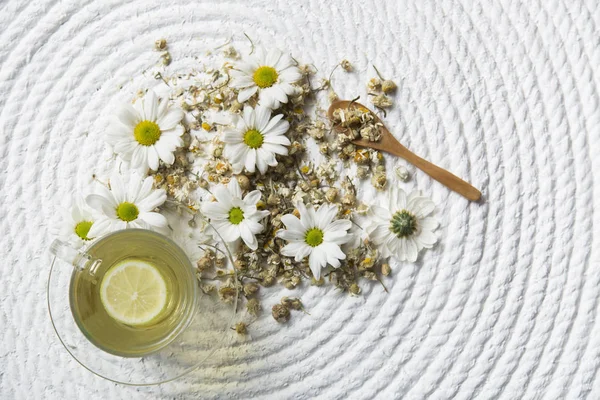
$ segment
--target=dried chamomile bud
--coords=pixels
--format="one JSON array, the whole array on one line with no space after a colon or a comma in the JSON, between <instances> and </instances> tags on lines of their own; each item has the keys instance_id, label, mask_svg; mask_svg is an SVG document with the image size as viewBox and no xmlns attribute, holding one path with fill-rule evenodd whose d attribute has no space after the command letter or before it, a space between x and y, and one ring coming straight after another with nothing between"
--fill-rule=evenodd
<instances>
[{"instance_id":1,"label":"dried chamomile bud","mask_svg":"<svg viewBox=\"0 0 600 400\"><path fill-rule=\"evenodd\" d=\"M277 304L272 307L272 315L275 320L280 323L284 323L288 321L290 317L290 311L288 307L284 305L280 304Z\"/></svg>"},{"instance_id":2,"label":"dried chamomile bud","mask_svg":"<svg viewBox=\"0 0 600 400\"><path fill-rule=\"evenodd\" d=\"M397 177L401 180L405 182L409 179L409 173L407 169L403 166L397 166L395 169L395 173Z\"/></svg>"},{"instance_id":3,"label":"dried chamomile bud","mask_svg":"<svg viewBox=\"0 0 600 400\"><path fill-rule=\"evenodd\" d=\"M383 190L386 186L387 182L387 180L386 176L384 172L380 172L382 173L377 173L371 178L371 182L374 187L379 190Z\"/></svg>"},{"instance_id":4,"label":"dried chamomile bud","mask_svg":"<svg viewBox=\"0 0 600 400\"><path fill-rule=\"evenodd\" d=\"M380 89L381 85L381 80L378 78L372 78L368 81L367 86L368 90L372 92L373 91L377 91Z\"/></svg>"},{"instance_id":5,"label":"dried chamomile bud","mask_svg":"<svg viewBox=\"0 0 600 400\"><path fill-rule=\"evenodd\" d=\"M208 271L208 270L212 268L214 264L210 257L209 257L205 255L197 261L197 267L200 272Z\"/></svg>"},{"instance_id":6,"label":"dried chamomile bud","mask_svg":"<svg viewBox=\"0 0 600 400\"><path fill-rule=\"evenodd\" d=\"M244 294L247 296L249 296L255 293L259 290L259 286L255 283L252 282L244 284L243 289Z\"/></svg>"},{"instance_id":7,"label":"dried chamomile bud","mask_svg":"<svg viewBox=\"0 0 600 400\"><path fill-rule=\"evenodd\" d=\"M390 93L396 90L397 89L397 85L391 80L384 80L382 83L381 87L383 92L386 94Z\"/></svg>"},{"instance_id":8,"label":"dried chamomile bud","mask_svg":"<svg viewBox=\"0 0 600 400\"><path fill-rule=\"evenodd\" d=\"M348 289L349 291L352 295L357 295L361 293L361 289L356 283L353 283L353 285L352 283Z\"/></svg>"},{"instance_id":9,"label":"dried chamomile bud","mask_svg":"<svg viewBox=\"0 0 600 400\"><path fill-rule=\"evenodd\" d=\"M224 286L222 286L219 290L218 292L220 300L226 303L232 303L237 294L237 290L235 288Z\"/></svg>"},{"instance_id":10,"label":"dried chamomile bud","mask_svg":"<svg viewBox=\"0 0 600 400\"><path fill-rule=\"evenodd\" d=\"M235 330L237 334L244 335L248 334L247 333L247 324L246 324L243 322L238 322L233 329Z\"/></svg>"},{"instance_id":11,"label":"dried chamomile bud","mask_svg":"<svg viewBox=\"0 0 600 400\"><path fill-rule=\"evenodd\" d=\"M371 102L376 106L380 108L387 108L391 107L393 104L393 100L384 94L380 94L371 98Z\"/></svg>"},{"instance_id":12,"label":"dried chamomile bud","mask_svg":"<svg viewBox=\"0 0 600 400\"><path fill-rule=\"evenodd\" d=\"M338 195L338 189L334 188L329 188L326 192L325 197L328 202L334 202Z\"/></svg>"},{"instance_id":13,"label":"dried chamomile bud","mask_svg":"<svg viewBox=\"0 0 600 400\"><path fill-rule=\"evenodd\" d=\"M155 41L155 49L159 51L165 50L167 47L167 43L166 39L162 38Z\"/></svg>"},{"instance_id":14,"label":"dried chamomile bud","mask_svg":"<svg viewBox=\"0 0 600 400\"><path fill-rule=\"evenodd\" d=\"M381 265L381 273L385 276L389 276L391 273L391 268L389 264L387 263L385 263Z\"/></svg>"},{"instance_id":15,"label":"dried chamomile bud","mask_svg":"<svg viewBox=\"0 0 600 400\"><path fill-rule=\"evenodd\" d=\"M256 317L259 314L260 310L260 304L258 300L254 298L250 299L249 299L246 305L246 308L249 314Z\"/></svg>"},{"instance_id":16,"label":"dried chamomile bud","mask_svg":"<svg viewBox=\"0 0 600 400\"><path fill-rule=\"evenodd\" d=\"M347 72L351 72L353 69L353 67L351 63L346 59L345 59L340 62L340 66Z\"/></svg>"},{"instance_id":17,"label":"dried chamomile bud","mask_svg":"<svg viewBox=\"0 0 600 400\"><path fill-rule=\"evenodd\" d=\"M284 305L293 310L299 310L303 309L302 301L298 298L293 298L283 297L280 304Z\"/></svg>"}]
</instances>

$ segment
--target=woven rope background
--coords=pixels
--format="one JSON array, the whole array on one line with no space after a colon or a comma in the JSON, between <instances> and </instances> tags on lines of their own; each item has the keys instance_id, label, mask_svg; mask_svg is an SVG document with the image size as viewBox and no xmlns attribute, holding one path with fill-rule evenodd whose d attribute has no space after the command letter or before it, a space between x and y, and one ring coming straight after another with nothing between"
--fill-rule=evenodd
<instances>
[{"instance_id":1,"label":"woven rope background","mask_svg":"<svg viewBox=\"0 0 600 400\"><path fill-rule=\"evenodd\" d=\"M600 398L600 325L596 322L600 276L600 184L600 117L598 86L600 82L600 8L595 0L473 1L469 0L259 1L111 1L0 1L0 321L0 399L10 399L285 398L367 399L572 398ZM170 71L185 70L201 56L233 35L239 50L247 45L242 32L266 44L274 43L326 74L344 57L352 61L358 70L352 74L337 73L333 84L342 98L364 93L364 82L373 75L371 63L400 84L395 107L385 121L412 150L480 186L486 199L482 205L470 204L418 172L404 188L419 188L433 197L442 224L440 245L423 255L417 264L395 264L387 295L376 285L367 287L362 297L352 298L332 290L306 288L299 291L311 315L296 314L286 328L267 321L253 325L253 340L231 348L232 361L219 370L201 370L180 381L154 388L129 388L102 381L76 364L54 338L45 304L45 286L50 258L46 252L59 203L72 192L88 190L93 171L101 175L110 156L105 152L98 118L148 82L130 79L157 62L153 41L165 36L174 59Z\"/></svg>"}]
</instances>

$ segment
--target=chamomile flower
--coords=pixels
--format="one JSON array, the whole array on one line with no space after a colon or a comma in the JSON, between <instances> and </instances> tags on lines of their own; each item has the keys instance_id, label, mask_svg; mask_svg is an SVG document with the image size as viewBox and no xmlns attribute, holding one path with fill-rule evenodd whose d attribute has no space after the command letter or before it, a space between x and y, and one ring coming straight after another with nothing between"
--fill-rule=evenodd
<instances>
[{"instance_id":1,"label":"chamomile flower","mask_svg":"<svg viewBox=\"0 0 600 400\"><path fill-rule=\"evenodd\" d=\"M293 84L301 79L302 75L292 59L289 55L283 53L277 49L272 49L267 52L262 47L258 47L253 55L249 55L247 61L238 63L231 71L232 80L231 86L239 90L238 100L241 104L246 101L256 93L258 92L259 100L259 104L272 109L276 109L280 107L281 103L287 103L290 95L294 94L296 90Z\"/></svg>"},{"instance_id":2,"label":"chamomile flower","mask_svg":"<svg viewBox=\"0 0 600 400\"><path fill-rule=\"evenodd\" d=\"M89 235L90 228L92 227L96 219L96 216L92 209L88 207L82 199L78 198L74 198L71 204L70 210L66 211L63 216L63 222L59 235L75 248L79 248L91 242L95 238Z\"/></svg>"},{"instance_id":3,"label":"chamomile flower","mask_svg":"<svg viewBox=\"0 0 600 400\"><path fill-rule=\"evenodd\" d=\"M148 177L141 179L136 173L123 177L117 174L113 174L110 179L110 189L103 186L100 187L98 194L87 195L86 201L88 205L102 214L94 223L88 233L89 237L97 237L110 232L130 228L151 229L163 233L168 231L168 226L166 218L154 210L165 202L167 196L164 189L153 189L153 177Z\"/></svg>"},{"instance_id":4,"label":"chamomile flower","mask_svg":"<svg viewBox=\"0 0 600 400\"><path fill-rule=\"evenodd\" d=\"M154 91L149 90L145 96L133 106L127 104L122 106L106 135L108 142L122 159L129 162L132 168L136 169L145 174L149 168L154 171L158 170L160 160L170 166L174 161L174 151L183 144L181 136L185 130L181 124L184 114L181 109L169 107L166 98L160 102Z\"/></svg>"},{"instance_id":5,"label":"chamomile flower","mask_svg":"<svg viewBox=\"0 0 600 400\"><path fill-rule=\"evenodd\" d=\"M223 239L227 242L234 242L241 238L248 247L253 250L257 249L258 243L255 235L263 231L263 225L259 222L268 215L270 211L258 211L256 205L260 198L262 193L258 190L254 190L242 198L242 191L237 180L233 177L227 185L218 185L213 191L213 195L216 199L216 202L204 202L202 206L202 210L207 218L209 218L212 225Z\"/></svg>"},{"instance_id":6,"label":"chamomile flower","mask_svg":"<svg viewBox=\"0 0 600 400\"><path fill-rule=\"evenodd\" d=\"M296 206L300 214L300 219L292 214L284 215L281 219L287 229L277 231L277 236L289 242L286 246L281 249L281 254L285 256L294 257L297 263L305 257L309 256L309 266L315 279L320 279L321 271L328 264L337 269L346 257L340 246L351 240L352 236L348 231L351 227L351 221L343 219L336 219L338 208L333 205L322 205L316 212L311 204L307 207L299 201Z\"/></svg>"},{"instance_id":7,"label":"chamomile flower","mask_svg":"<svg viewBox=\"0 0 600 400\"><path fill-rule=\"evenodd\" d=\"M232 165L234 173L239 174L244 167L251 173L255 172L256 167L263 175L269 167L278 165L275 154L288 155L288 150L286 146L290 146L290 141L284 134L289 130L289 123L283 119L283 113L271 118L271 111L264 107L258 106L254 109L249 106L245 106L241 117L237 117L235 124L235 129L229 129L224 132L223 140L225 144L224 153Z\"/></svg>"},{"instance_id":8,"label":"chamomile flower","mask_svg":"<svg viewBox=\"0 0 600 400\"><path fill-rule=\"evenodd\" d=\"M437 236L433 233L438 226L438 221L434 218L429 216L435 208L435 204L428 198L421 196L420 192L414 191L408 195L401 189L391 191L388 208L372 205L370 209L372 214L371 223L367 229L371 240L380 247L383 257L393 256L399 260L412 262L416 261L419 251L424 248L431 248L437 241Z\"/></svg>"}]
</instances>

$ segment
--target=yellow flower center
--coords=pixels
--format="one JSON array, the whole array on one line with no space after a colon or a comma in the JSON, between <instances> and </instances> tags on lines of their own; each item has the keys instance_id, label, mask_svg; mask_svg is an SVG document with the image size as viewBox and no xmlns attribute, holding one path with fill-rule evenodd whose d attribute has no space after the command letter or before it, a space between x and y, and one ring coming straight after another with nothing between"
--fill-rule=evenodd
<instances>
[{"instance_id":1,"label":"yellow flower center","mask_svg":"<svg viewBox=\"0 0 600 400\"><path fill-rule=\"evenodd\" d=\"M244 217L243 211L238 207L233 207L229 212L229 220L232 224L237 225L241 223L243 221Z\"/></svg>"},{"instance_id":2,"label":"yellow flower center","mask_svg":"<svg viewBox=\"0 0 600 400\"><path fill-rule=\"evenodd\" d=\"M272 67L266 66L261 66L254 72L253 79L257 86L261 88L267 88L272 86L276 82L278 78L278 74L276 70Z\"/></svg>"},{"instance_id":3,"label":"yellow flower center","mask_svg":"<svg viewBox=\"0 0 600 400\"><path fill-rule=\"evenodd\" d=\"M264 137L258 130L254 129L249 129L244 135L244 143L249 147L253 149L256 149L261 147L264 141Z\"/></svg>"},{"instance_id":4,"label":"yellow flower center","mask_svg":"<svg viewBox=\"0 0 600 400\"><path fill-rule=\"evenodd\" d=\"M77 223L74 230L78 237L79 237L83 240L87 241L92 239L87 236L87 235L93 224L93 222L91 221L82 221L78 223Z\"/></svg>"},{"instance_id":5,"label":"yellow flower center","mask_svg":"<svg viewBox=\"0 0 600 400\"><path fill-rule=\"evenodd\" d=\"M323 235L324 237L323 231L317 228L312 228L307 232L305 237L305 241L309 246L314 247L318 246L319 245L323 242Z\"/></svg>"},{"instance_id":6,"label":"yellow flower center","mask_svg":"<svg viewBox=\"0 0 600 400\"><path fill-rule=\"evenodd\" d=\"M402 210L395 213L392 218L389 229L399 238L402 238L410 236L417 230L417 220L415 216L406 210Z\"/></svg>"},{"instance_id":7,"label":"yellow flower center","mask_svg":"<svg viewBox=\"0 0 600 400\"><path fill-rule=\"evenodd\" d=\"M139 209L135 204L128 202L123 202L118 205L116 210L118 218L124 221L129 222L134 220L138 218L139 213Z\"/></svg>"},{"instance_id":8,"label":"yellow flower center","mask_svg":"<svg viewBox=\"0 0 600 400\"><path fill-rule=\"evenodd\" d=\"M134 137L139 144L146 146L152 145L158 141L161 135L160 127L154 122L145 120L138 123L134 129Z\"/></svg>"}]
</instances>

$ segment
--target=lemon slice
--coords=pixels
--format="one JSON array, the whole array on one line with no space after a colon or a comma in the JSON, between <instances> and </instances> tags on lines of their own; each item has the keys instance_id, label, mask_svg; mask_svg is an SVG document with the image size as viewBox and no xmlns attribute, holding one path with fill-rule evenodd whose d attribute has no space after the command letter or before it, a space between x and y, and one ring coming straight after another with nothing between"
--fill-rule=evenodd
<instances>
[{"instance_id":1,"label":"lemon slice","mask_svg":"<svg viewBox=\"0 0 600 400\"><path fill-rule=\"evenodd\" d=\"M100 292L101 301L109 316L120 322L130 325L143 325L149 323L161 314L167 302L167 290L166 283L162 275L154 265L145 261L134 259L127 259L111 267L105 275L101 283Z\"/></svg>"}]
</instances>

